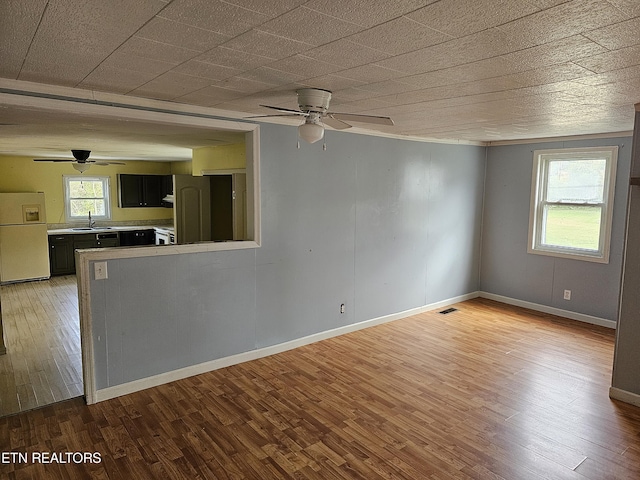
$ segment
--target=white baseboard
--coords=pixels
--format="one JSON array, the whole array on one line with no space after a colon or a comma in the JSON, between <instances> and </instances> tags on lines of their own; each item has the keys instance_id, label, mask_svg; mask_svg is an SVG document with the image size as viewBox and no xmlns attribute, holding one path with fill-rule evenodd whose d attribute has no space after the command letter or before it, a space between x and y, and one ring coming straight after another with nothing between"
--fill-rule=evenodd
<instances>
[{"instance_id":1,"label":"white baseboard","mask_svg":"<svg viewBox=\"0 0 640 480\"><path fill-rule=\"evenodd\" d=\"M609 392L609 397L612 399L618 400L632 405L640 407L640 395L613 387L610 387Z\"/></svg>"},{"instance_id":2,"label":"white baseboard","mask_svg":"<svg viewBox=\"0 0 640 480\"><path fill-rule=\"evenodd\" d=\"M617 324L615 321L579 313L571 311L525 301L481 291L480 290L479 295L481 298L485 298L512 305L537 311L567 318L591 324L605 327L615 329Z\"/></svg>"},{"instance_id":3,"label":"white baseboard","mask_svg":"<svg viewBox=\"0 0 640 480\"><path fill-rule=\"evenodd\" d=\"M384 316L329 330L279 344L245 352L164 373L119 385L97 390L94 397L95 403L114 398L192 376L227 367L233 365L283 352L302 346L355 331L408 317L478 297L479 291L467 294L397 313Z\"/></svg>"}]
</instances>

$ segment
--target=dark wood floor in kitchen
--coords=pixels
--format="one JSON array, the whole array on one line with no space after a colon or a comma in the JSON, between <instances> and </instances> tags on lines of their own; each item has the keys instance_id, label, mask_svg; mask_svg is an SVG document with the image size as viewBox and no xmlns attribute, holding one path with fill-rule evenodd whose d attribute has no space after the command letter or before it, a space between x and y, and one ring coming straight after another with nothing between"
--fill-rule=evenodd
<instances>
[{"instance_id":1,"label":"dark wood floor in kitchen","mask_svg":"<svg viewBox=\"0 0 640 480\"><path fill-rule=\"evenodd\" d=\"M81 350L80 343L77 287L76 276L71 276L53 277L49 280L13 284L0 287L0 297L7 355L0 355L0 417L83 395Z\"/></svg>"},{"instance_id":2,"label":"dark wood floor in kitchen","mask_svg":"<svg viewBox=\"0 0 640 480\"><path fill-rule=\"evenodd\" d=\"M302 347L294 350L167 384L90 406L78 399L0 419L0 444L6 452L100 452L101 463L18 463L0 464L0 475L8 478L211 479L269 479L273 478L346 479L640 479L640 409L608 399L614 340L613 331L511 307L478 298L458 305L459 311L446 315L430 312Z\"/></svg>"}]
</instances>

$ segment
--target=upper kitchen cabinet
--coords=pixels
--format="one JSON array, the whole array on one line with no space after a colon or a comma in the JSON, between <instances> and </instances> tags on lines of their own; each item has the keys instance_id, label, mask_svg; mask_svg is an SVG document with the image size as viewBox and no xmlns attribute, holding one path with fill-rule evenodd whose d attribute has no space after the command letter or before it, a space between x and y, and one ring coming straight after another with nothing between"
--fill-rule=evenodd
<instances>
[{"instance_id":1,"label":"upper kitchen cabinet","mask_svg":"<svg viewBox=\"0 0 640 480\"><path fill-rule=\"evenodd\" d=\"M119 207L123 208L144 207L163 207L162 199L171 192L171 187L172 183L170 175L151 175L129 174L118 174Z\"/></svg>"}]
</instances>

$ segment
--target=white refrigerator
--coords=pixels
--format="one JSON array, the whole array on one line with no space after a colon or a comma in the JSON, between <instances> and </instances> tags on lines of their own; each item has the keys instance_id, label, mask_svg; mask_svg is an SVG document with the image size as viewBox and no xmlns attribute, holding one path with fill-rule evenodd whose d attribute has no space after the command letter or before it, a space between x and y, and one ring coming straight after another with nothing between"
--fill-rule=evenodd
<instances>
[{"instance_id":1,"label":"white refrigerator","mask_svg":"<svg viewBox=\"0 0 640 480\"><path fill-rule=\"evenodd\" d=\"M0 283L6 283L49 278L50 274L44 193L0 193Z\"/></svg>"}]
</instances>

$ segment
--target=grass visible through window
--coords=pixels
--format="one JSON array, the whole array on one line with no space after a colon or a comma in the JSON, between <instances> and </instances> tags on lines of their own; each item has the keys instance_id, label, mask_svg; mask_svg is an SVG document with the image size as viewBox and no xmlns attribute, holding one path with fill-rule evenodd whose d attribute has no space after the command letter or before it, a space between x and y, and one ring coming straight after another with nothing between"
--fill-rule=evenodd
<instances>
[{"instance_id":1,"label":"grass visible through window","mask_svg":"<svg viewBox=\"0 0 640 480\"><path fill-rule=\"evenodd\" d=\"M599 247L598 243L599 239L601 212L600 208L594 207L563 206L553 205L547 207L546 212L545 233L542 243L546 245L580 249L585 249L597 251Z\"/></svg>"}]
</instances>

